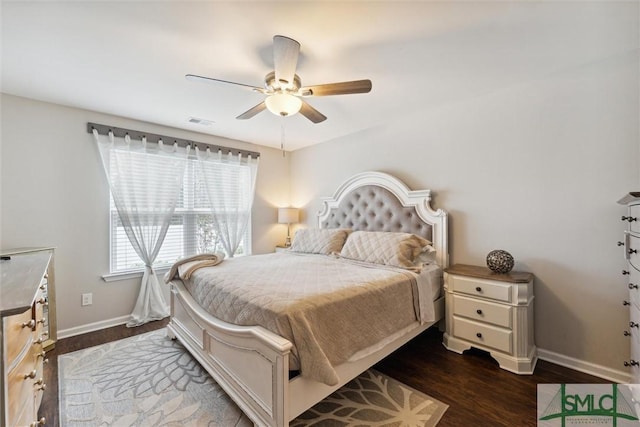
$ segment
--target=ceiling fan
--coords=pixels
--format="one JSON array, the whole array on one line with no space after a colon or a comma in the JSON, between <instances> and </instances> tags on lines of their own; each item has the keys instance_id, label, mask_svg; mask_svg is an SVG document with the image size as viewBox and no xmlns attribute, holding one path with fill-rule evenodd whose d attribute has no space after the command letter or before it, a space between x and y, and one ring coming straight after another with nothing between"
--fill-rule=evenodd
<instances>
[{"instance_id":1,"label":"ceiling fan","mask_svg":"<svg viewBox=\"0 0 640 427\"><path fill-rule=\"evenodd\" d=\"M303 87L299 76L295 73L300 49L300 45L296 40L279 35L273 37L274 51L274 70L266 75L264 88L240 83L189 74L185 76L187 80L209 83L227 83L247 87L266 96L265 100L236 117L242 120L251 118L266 109L279 116L289 116L298 112L314 123L319 123L326 120L325 116L306 102L303 98L315 96L327 96L370 92L372 85L370 80L359 80L308 86Z\"/></svg>"}]
</instances>

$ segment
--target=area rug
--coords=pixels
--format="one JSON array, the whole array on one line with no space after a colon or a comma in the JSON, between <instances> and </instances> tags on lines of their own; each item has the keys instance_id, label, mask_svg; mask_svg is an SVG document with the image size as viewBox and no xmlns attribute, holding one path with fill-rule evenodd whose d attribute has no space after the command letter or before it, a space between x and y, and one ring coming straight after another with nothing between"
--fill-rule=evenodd
<instances>
[{"instance_id":1,"label":"area rug","mask_svg":"<svg viewBox=\"0 0 640 427\"><path fill-rule=\"evenodd\" d=\"M128 426L235 427L253 426L251 422L179 342L167 339L164 329L58 356L60 425L64 427L124 427ZM291 426L399 426L409 427L436 426L448 406L383 374L370 369L291 422Z\"/></svg>"}]
</instances>

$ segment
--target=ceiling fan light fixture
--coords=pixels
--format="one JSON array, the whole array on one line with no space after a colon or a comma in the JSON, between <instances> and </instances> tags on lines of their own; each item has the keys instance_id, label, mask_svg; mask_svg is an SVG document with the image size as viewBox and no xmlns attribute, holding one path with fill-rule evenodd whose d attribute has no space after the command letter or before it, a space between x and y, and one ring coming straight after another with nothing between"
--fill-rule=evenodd
<instances>
[{"instance_id":1,"label":"ceiling fan light fixture","mask_svg":"<svg viewBox=\"0 0 640 427\"><path fill-rule=\"evenodd\" d=\"M265 102L268 110L274 114L280 116L288 116L293 115L300 111L303 102L296 96L284 93L277 93L266 97Z\"/></svg>"}]
</instances>

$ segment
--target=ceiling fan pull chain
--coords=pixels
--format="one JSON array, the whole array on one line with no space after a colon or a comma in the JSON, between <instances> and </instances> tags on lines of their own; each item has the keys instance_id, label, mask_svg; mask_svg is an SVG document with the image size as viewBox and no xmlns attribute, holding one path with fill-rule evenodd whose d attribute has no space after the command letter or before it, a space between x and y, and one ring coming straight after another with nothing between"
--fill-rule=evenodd
<instances>
[{"instance_id":1,"label":"ceiling fan pull chain","mask_svg":"<svg viewBox=\"0 0 640 427\"><path fill-rule=\"evenodd\" d=\"M284 117L286 116L282 116L281 121L281 149L283 157L284 159L285 155L284 145L285 139L285 126Z\"/></svg>"}]
</instances>

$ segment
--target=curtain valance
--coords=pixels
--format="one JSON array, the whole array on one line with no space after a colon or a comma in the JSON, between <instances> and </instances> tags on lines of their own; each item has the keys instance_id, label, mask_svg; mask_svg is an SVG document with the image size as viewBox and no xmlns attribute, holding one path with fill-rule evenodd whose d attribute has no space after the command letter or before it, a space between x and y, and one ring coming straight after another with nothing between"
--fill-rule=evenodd
<instances>
[{"instance_id":1,"label":"curtain valance","mask_svg":"<svg viewBox=\"0 0 640 427\"><path fill-rule=\"evenodd\" d=\"M123 138L127 136L132 140L145 140L146 142L155 143L162 141L165 145L176 144L180 147L186 147L197 148L200 150L209 150L213 152L220 152L223 154L241 155L243 157L250 157L255 159L261 156L259 152L228 147L169 136L111 126L89 122L87 125L87 132L93 134L96 130L99 135L108 136L111 132L114 137Z\"/></svg>"}]
</instances>

